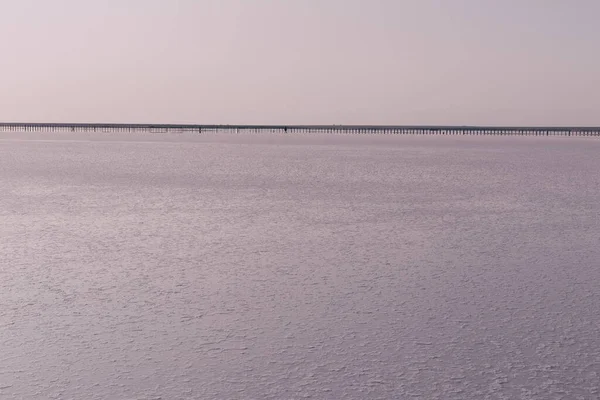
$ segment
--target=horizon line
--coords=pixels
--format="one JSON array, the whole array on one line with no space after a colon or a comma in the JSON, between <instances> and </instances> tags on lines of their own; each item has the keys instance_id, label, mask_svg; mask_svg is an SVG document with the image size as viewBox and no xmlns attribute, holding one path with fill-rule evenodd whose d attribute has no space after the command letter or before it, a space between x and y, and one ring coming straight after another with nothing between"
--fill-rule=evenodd
<instances>
[{"instance_id":1,"label":"horizon line","mask_svg":"<svg viewBox=\"0 0 600 400\"><path fill-rule=\"evenodd\" d=\"M218 124L210 123L143 123L121 122L0 122L0 127L109 127L154 128L189 128L196 129L201 128L212 129L224 129L228 128L249 129L312 129L362 129L437 129L448 130L455 129L459 130L466 129L490 129L494 130L505 129L514 130L521 129L544 130L565 130L569 129L578 130L600 130L600 125L595 126L569 125L510 125L478 124L474 125L438 124L309 124L284 124L280 123L268 124L233 124L222 123Z\"/></svg>"}]
</instances>

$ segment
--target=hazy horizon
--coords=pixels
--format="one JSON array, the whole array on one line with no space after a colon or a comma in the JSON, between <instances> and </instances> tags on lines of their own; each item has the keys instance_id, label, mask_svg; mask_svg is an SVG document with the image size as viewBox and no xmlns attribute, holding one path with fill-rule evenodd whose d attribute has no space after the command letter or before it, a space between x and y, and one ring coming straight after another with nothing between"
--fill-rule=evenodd
<instances>
[{"instance_id":1,"label":"hazy horizon","mask_svg":"<svg viewBox=\"0 0 600 400\"><path fill-rule=\"evenodd\" d=\"M595 22L600 6L596 1L478 1L312 0L281 2L273 0L166 1L144 0L91 2L22 0L1 2L0 7L3 17L0 34L9 40L0 41L3 62L0 77L0 121L37 122L72 122L248 124L517 125L600 125L600 54L600 28Z\"/></svg>"}]
</instances>

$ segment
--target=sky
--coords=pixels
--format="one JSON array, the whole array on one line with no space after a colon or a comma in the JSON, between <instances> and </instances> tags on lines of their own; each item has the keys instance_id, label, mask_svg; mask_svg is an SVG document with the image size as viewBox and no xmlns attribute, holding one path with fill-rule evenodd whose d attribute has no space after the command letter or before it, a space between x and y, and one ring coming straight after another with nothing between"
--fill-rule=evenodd
<instances>
[{"instance_id":1,"label":"sky","mask_svg":"<svg viewBox=\"0 0 600 400\"><path fill-rule=\"evenodd\" d=\"M0 122L91 122L243 124L371 124L530 125L600 125L600 1L592 0L99 0L0 0Z\"/></svg>"}]
</instances>

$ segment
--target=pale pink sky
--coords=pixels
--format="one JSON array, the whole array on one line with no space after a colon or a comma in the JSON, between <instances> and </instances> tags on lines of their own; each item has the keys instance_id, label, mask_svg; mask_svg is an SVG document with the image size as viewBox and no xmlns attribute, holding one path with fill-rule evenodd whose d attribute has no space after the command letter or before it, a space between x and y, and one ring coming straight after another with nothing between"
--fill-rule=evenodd
<instances>
[{"instance_id":1,"label":"pale pink sky","mask_svg":"<svg viewBox=\"0 0 600 400\"><path fill-rule=\"evenodd\" d=\"M600 0L151 0L4 0L0 1L0 121L147 122L182 123L269 123L462 124L600 125Z\"/></svg>"}]
</instances>

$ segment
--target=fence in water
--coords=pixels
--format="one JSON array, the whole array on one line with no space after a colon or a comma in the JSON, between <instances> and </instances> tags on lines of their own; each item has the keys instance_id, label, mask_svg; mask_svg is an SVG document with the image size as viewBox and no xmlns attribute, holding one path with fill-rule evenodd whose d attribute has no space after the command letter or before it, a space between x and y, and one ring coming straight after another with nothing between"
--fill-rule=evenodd
<instances>
[{"instance_id":1,"label":"fence in water","mask_svg":"<svg viewBox=\"0 0 600 400\"><path fill-rule=\"evenodd\" d=\"M0 123L0 131L7 132L103 132L112 133L123 132L176 133L193 132L200 133L207 132L240 133L278 132L283 133L333 133L356 134L441 135L502 135L525 136L600 136L600 127L556 127L482 126L427 126L357 125L237 125L173 124L129 124L107 123Z\"/></svg>"}]
</instances>

